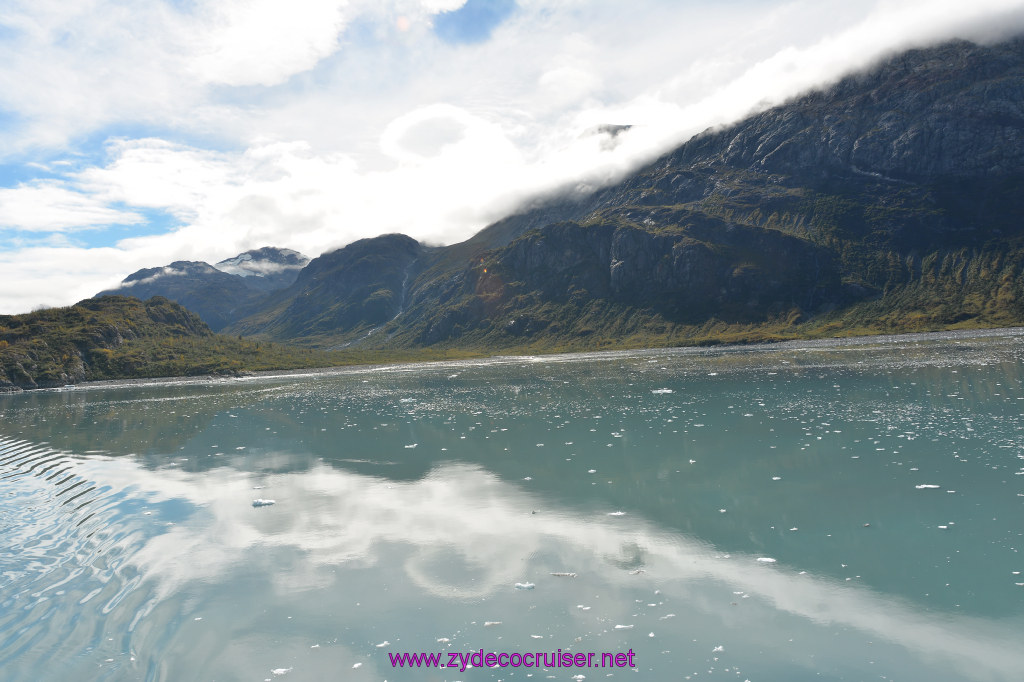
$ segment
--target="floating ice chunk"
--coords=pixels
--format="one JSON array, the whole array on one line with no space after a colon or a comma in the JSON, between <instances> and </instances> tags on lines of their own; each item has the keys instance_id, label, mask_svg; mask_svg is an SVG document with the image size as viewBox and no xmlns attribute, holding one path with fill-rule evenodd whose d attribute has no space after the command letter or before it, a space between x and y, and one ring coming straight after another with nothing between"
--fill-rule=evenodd
<instances>
[{"instance_id":1,"label":"floating ice chunk","mask_svg":"<svg viewBox=\"0 0 1024 682\"><path fill-rule=\"evenodd\" d=\"M717 510L721 513L726 513L727 511L728 510L724 508Z\"/></svg>"},{"instance_id":2,"label":"floating ice chunk","mask_svg":"<svg viewBox=\"0 0 1024 682\"><path fill-rule=\"evenodd\" d=\"M696 460L692 459L689 459L689 463L692 464L696 463Z\"/></svg>"},{"instance_id":3,"label":"floating ice chunk","mask_svg":"<svg viewBox=\"0 0 1024 682\"><path fill-rule=\"evenodd\" d=\"M931 484L920 484L915 486L916 489L939 489L940 487L939 485Z\"/></svg>"},{"instance_id":4,"label":"floating ice chunk","mask_svg":"<svg viewBox=\"0 0 1024 682\"><path fill-rule=\"evenodd\" d=\"M533 480L532 477L528 476L527 476L522 479L525 481L529 481Z\"/></svg>"},{"instance_id":5,"label":"floating ice chunk","mask_svg":"<svg viewBox=\"0 0 1024 682\"><path fill-rule=\"evenodd\" d=\"M529 636L533 639L542 639L545 637L541 635L531 635Z\"/></svg>"},{"instance_id":6,"label":"floating ice chunk","mask_svg":"<svg viewBox=\"0 0 1024 682\"><path fill-rule=\"evenodd\" d=\"M577 605L577 608L580 610L586 611L591 609L591 607L580 604L581 605Z\"/></svg>"},{"instance_id":7,"label":"floating ice chunk","mask_svg":"<svg viewBox=\"0 0 1024 682\"><path fill-rule=\"evenodd\" d=\"M436 641L439 643L449 643L451 639L444 637L440 638L439 637Z\"/></svg>"},{"instance_id":8,"label":"floating ice chunk","mask_svg":"<svg viewBox=\"0 0 1024 682\"><path fill-rule=\"evenodd\" d=\"M292 668L278 668L271 670L272 674L276 676L283 676L287 674L292 671Z\"/></svg>"},{"instance_id":9,"label":"floating ice chunk","mask_svg":"<svg viewBox=\"0 0 1024 682\"><path fill-rule=\"evenodd\" d=\"M535 588L535 584L528 582L516 582L514 588L520 590L531 590Z\"/></svg>"},{"instance_id":10,"label":"floating ice chunk","mask_svg":"<svg viewBox=\"0 0 1024 682\"><path fill-rule=\"evenodd\" d=\"M376 645L375 644L376 648L383 648L389 646L390 646L390 642L386 640L382 642Z\"/></svg>"},{"instance_id":11,"label":"floating ice chunk","mask_svg":"<svg viewBox=\"0 0 1024 682\"><path fill-rule=\"evenodd\" d=\"M713 653L722 652L724 651L724 646L720 645L713 647Z\"/></svg>"},{"instance_id":12,"label":"floating ice chunk","mask_svg":"<svg viewBox=\"0 0 1024 682\"><path fill-rule=\"evenodd\" d=\"M945 530L948 529L948 525L938 525L937 528Z\"/></svg>"},{"instance_id":13,"label":"floating ice chunk","mask_svg":"<svg viewBox=\"0 0 1024 682\"><path fill-rule=\"evenodd\" d=\"M622 516L626 515L626 512L620 511L616 511L614 512L610 512L606 515L613 516Z\"/></svg>"},{"instance_id":14,"label":"floating ice chunk","mask_svg":"<svg viewBox=\"0 0 1024 682\"><path fill-rule=\"evenodd\" d=\"M485 621L484 626L485 627L491 627L495 626L503 624L502 623L502 621Z\"/></svg>"},{"instance_id":15,"label":"floating ice chunk","mask_svg":"<svg viewBox=\"0 0 1024 682\"><path fill-rule=\"evenodd\" d=\"M655 633L653 631L648 634L649 639L650 638L654 638L655 637Z\"/></svg>"},{"instance_id":16,"label":"floating ice chunk","mask_svg":"<svg viewBox=\"0 0 1024 682\"><path fill-rule=\"evenodd\" d=\"M550 575L557 577L568 577L573 578L577 577L577 573L573 572L551 572Z\"/></svg>"},{"instance_id":17,"label":"floating ice chunk","mask_svg":"<svg viewBox=\"0 0 1024 682\"><path fill-rule=\"evenodd\" d=\"M773 564L778 562L775 558L765 557L760 557L756 559L757 562L767 564Z\"/></svg>"},{"instance_id":18,"label":"floating ice chunk","mask_svg":"<svg viewBox=\"0 0 1024 682\"><path fill-rule=\"evenodd\" d=\"M417 447L418 443L412 443L414 444L409 444L404 446L405 449L412 449Z\"/></svg>"},{"instance_id":19,"label":"floating ice chunk","mask_svg":"<svg viewBox=\"0 0 1024 682\"><path fill-rule=\"evenodd\" d=\"M670 394L674 393L674 390L667 388L658 388L660 389L655 389L650 392L653 394Z\"/></svg>"},{"instance_id":20,"label":"floating ice chunk","mask_svg":"<svg viewBox=\"0 0 1024 682\"><path fill-rule=\"evenodd\" d=\"M773 476L771 480L776 481L782 480L781 479L781 477L779 476Z\"/></svg>"},{"instance_id":21,"label":"floating ice chunk","mask_svg":"<svg viewBox=\"0 0 1024 682\"><path fill-rule=\"evenodd\" d=\"M352 669L357 669L363 665L363 663L362 662L358 662L353 664Z\"/></svg>"},{"instance_id":22,"label":"floating ice chunk","mask_svg":"<svg viewBox=\"0 0 1024 682\"><path fill-rule=\"evenodd\" d=\"M617 624L614 629L619 630L632 629L634 628L634 624L625 625L621 624Z\"/></svg>"},{"instance_id":23,"label":"floating ice chunk","mask_svg":"<svg viewBox=\"0 0 1024 682\"><path fill-rule=\"evenodd\" d=\"M593 474L596 473L596 469L591 469L587 471L589 474Z\"/></svg>"},{"instance_id":24,"label":"floating ice chunk","mask_svg":"<svg viewBox=\"0 0 1024 682\"><path fill-rule=\"evenodd\" d=\"M798 531L798 527L792 527L788 530L793 531Z\"/></svg>"},{"instance_id":25,"label":"floating ice chunk","mask_svg":"<svg viewBox=\"0 0 1024 682\"><path fill-rule=\"evenodd\" d=\"M253 500L252 505L254 507L259 507L270 506L276 504L276 500L270 499L256 498L258 499Z\"/></svg>"}]
</instances>

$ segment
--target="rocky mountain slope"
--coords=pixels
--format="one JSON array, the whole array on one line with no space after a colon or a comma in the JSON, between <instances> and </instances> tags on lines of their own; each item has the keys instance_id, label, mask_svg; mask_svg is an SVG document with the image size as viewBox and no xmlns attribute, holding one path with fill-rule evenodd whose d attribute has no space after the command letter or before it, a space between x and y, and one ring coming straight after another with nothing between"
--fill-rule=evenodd
<instances>
[{"instance_id":1,"label":"rocky mountain slope","mask_svg":"<svg viewBox=\"0 0 1024 682\"><path fill-rule=\"evenodd\" d=\"M225 328L230 332L319 345L373 348L457 347L487 349L563 349L761 339L1024 323L1024 63L1024 38L992 46L958 42L902 53L870 69L724 129L707 131L616 184L584 197L554 199L494 224L464 243L432 249L398 234L363 240L310 261L292 284L262 297Z\"/></svg>"}]
</instances>

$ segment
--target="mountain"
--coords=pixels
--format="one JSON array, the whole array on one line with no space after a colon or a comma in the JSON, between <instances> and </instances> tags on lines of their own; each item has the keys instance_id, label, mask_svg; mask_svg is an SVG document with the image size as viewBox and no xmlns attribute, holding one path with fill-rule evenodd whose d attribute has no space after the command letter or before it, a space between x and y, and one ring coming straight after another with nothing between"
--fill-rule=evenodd
<instances>
[{"instance_id":1,"label":"mountain","mask_svg":"<svg viewBox=\"0 0 1024 682\"><path fill-rule=\"evenodd\" d=\"M0 389L49 387L75 383L88 378L106 378L110 376L134 376L149 360L123 351L134 348L144 355L161 346L167 348L179 341L205 340L213 336L208 327L193 313L166 299L154 298L145 302L124 296L85 300L71 307L46 309L22 315L0 315Z\"/></svg>"},{"instance_id":2,"label":"mountain","mask_svg":"<svg viewBox=\"0 0 1024 682\"><path fill-rule=\"evenodd\" d=\"M1024 324L1024 75L1024 38L988 46L959 41L898 54L864 71L723 128L706 131L614 184L587 195L552 197L493 224L461 244L432 248L400 234L364 239L311 260L286 287L245 298L228 290L228 282L196 277L188 289L201 316L231 333L318 346L359 349L432 348L557 350L764 340L800 337ZM627 126L615 126L611 136L629 135Z\"/></svg>"},{"instance_id":3,"label":"mountain","mask_svg":"<svg viewBox=\"0 0 1024 682\"><path fill-rule=\"evenodd\" d=\"M294 282L302 268L306 266L310 259L297 251L273 247L263 247L259 249L247 251L234 257L217 262L214 267L223 272L243 277L249 286L260 291L271 291L287 287Z\"/></svg>"},{"instance_id":4,"label":"mountain","mask_svg":"<svg viewBox=\"0 0 1024 682\"><path fill-rule=\"evenodd\" d=\"M155 297L145 301L126 296L108 296L84 300L72 306L41 310L21 315L0 315L0 393L38 388L61 387L83 381L148 377L211 375L234 375L251 371L334 366L371 361L391 362L411 359L408 354L396 353L373 355L338 352L329 353L214 334L196 314L165 298ZM449 356L434 353L419 359L442 359Z\"/></svg>"},{"instance_id":5,"label":"mountain","mask_svg":"<svg viewBox=\"0 0 1024 682\"><path fill-rule=\"evenodd\" d=\"M162 267L142 269L126 277L118 287L100 292L97 296L116 295L129 295L144 300L154 296L162 296L179 303L198 314L215 332L241 317L268 292L286 287L293 283L301 270L310 260L296 251L271 247L264 248L248 251L212 266L205 262L189 261L177 261Z\"/></svg>"},{"instance_id":6,"label":"mountain","mask_svg":"<svg viewBox=\"0 0 1024 682\"><path fill-rule=\"evenodd\" d=\"M228 330L285 340L364 347L460 346L486 348L583 348L912 330L1024 323L1024 191L1024 39L991 46L959 42L902 53L870 69L720 130L708 130L618 183L585 197L555 199L491 225L465 243L432 249L395 234L362 241L313 260L292 286L279 291Z\"/></svg>"}]
</instances>

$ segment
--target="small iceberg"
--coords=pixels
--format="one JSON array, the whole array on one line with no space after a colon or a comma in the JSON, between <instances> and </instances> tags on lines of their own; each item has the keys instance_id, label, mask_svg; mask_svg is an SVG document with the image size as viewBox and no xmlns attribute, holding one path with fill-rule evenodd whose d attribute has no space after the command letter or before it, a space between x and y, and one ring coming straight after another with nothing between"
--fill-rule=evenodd
<instances>
[{"instance_id":1,"label":"small iceberg","mask_svg":"<svg viewBox=\"0 0 1024 682\"><path fill-rule=\"evenodd\" d=\"M535 588L535 583L525 582L522 583L518 582L513 586L518 590L531 590Z\"/></svg>"},{"instance_id":2,"label":"small iceberg","mask_svg":"<svg viewBox=\"0 0 1024 682\"><path fill-rule=\"evenodd\" d=\"M556 577L566 577L573 578L577 577L577 573L573 572L551 572L550 575Z\"/></svg>"},{"instance_id":3,"label":"small iceberg","mask_svg":"<svg viewBox=\"0 0 1024 682\"><path fill-rule=\"evenodd\" d=\"M252 506L257 508L260 507L270 506L276 504L276 500L268 499L258 498L252 501Z\"/></svg>"},{"instance_id":4,"label":"small iceberg","mask_svg":"<svg viewBox=\"0 0 1024 682\"><path fill-rule=\"evenodd\" d=\"M774 564L778 562L775 558L765 557L760 557L756 559L757 562L765 564Z\"/></svg>"},{"instance_id":5,"label":"small iceberg","mask_svg":"<svg viewBox=\"0 0 1024 682\"><path fill-rule=\"evenodd\" d=\"M656 395L661 394L670 394L674 393L674 389L664 388L657 389L651 390L651 393Z\"/></svg>"},{"instance_id":6,"label":"small iceberg","mask_svg":"<svg viewBox=\"0 0 1024 682\"><path fill-rule=\"evenodd\" d=\"M939 485L931 484L922 484L914 486L917 489L939 489L940 487Z\"/></svg>"}]
</instances>

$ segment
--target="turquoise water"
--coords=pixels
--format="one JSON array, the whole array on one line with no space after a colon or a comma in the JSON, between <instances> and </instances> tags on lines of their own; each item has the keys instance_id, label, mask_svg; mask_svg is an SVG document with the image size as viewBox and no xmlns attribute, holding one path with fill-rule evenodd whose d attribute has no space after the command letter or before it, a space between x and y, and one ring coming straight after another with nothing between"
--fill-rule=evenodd
<instances>
[{"instance_id":1,"label":"turquoise water","mask_svg":"<svg viewBox=\"0 0 1024 682\"><path fill-rule=\"evenodd\" d=\"M738 349L650 351L446 363L231 380L112 385L0 397L0 668L3 680L511 680L515 679L768 680L1020 680L1024 674L1024 385L1024 336L1006 330L980 338L944 335ZM634 653L635 668L547 668L394 669L387 654L480 651Z\"/></svg>"}]
</instances>

